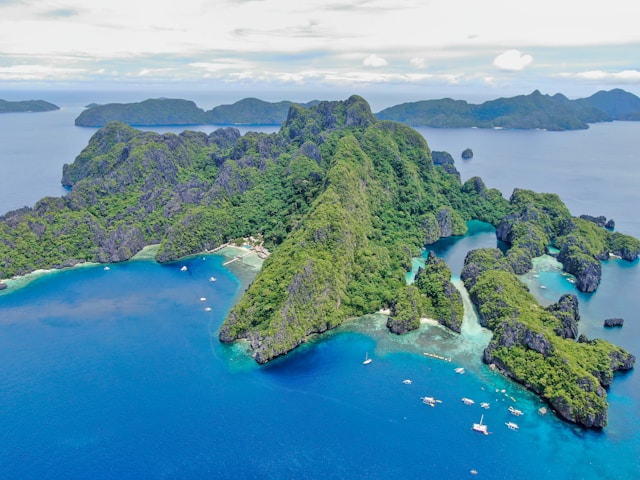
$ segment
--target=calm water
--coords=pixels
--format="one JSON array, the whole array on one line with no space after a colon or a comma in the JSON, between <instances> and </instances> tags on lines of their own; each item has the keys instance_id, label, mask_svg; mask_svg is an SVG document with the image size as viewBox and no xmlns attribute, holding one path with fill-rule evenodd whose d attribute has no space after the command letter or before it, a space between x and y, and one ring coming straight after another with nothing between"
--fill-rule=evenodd
<instances>
[{"instance_id":1,"label":"calm water","mask_svg":"<svg viewBox=\"0 0 640 480\"><path fill-rule=\"evenodd\" d=\"M634 479L640 477L640 381L636 371L617 378L609 393L609 425L601 432L589 432L536 412L541 404L534 396L490 371L479 359L488 335L468 318L462 337L432 325L402 337L391 336L378 318L363 319L331 333L266 366L259 367L236 346L221 345L214 336L228 310L254 272L250 267L222 268L222 256L211 255L163 266L147 261L73 269L41 277L24 287L0 295L0 477L9 479L154 478L342 478ZM448 150L456 157L466 146L474 149L475 159L458 165L464 179L478 174L508 196L514 185L560 193L574 213L601 214L615 218L620 230L640 236L634 212L639 194L629 184L640 180L638 163L629 161L640 124L617 123L593 126L589 131L560 133L468 130L422 130L434 150ZM15 199L28 205L44 194L56 194L62 164L73 160L93 131L72 126L75 115L65 110L13 120L0 116L5 149L0 155L0 165L29 165L11 180L2 177L14 190L0 189L0 211L15 208ZM639 355L640 268L623 262L605 262L603 284L594 295L580 294L581 328L589 337L606 337ZM496 245L495 234L485 225L474 222L470 236L440 242L432 248L448 261L456 278L468 249ZM561 293L576 291L552 264L542 262L526 280L543 303L554 302ZM518 420L520 431L509 431L503 424L512 419L506 408L514 402L526 414ZM603 330L602 318L619 315L627 319L623 329ZM482 413L492 435L482 436L469 430ZM57 173L33 179L34 168L41 173L49 163L56 163ZM432 396L443 401L434 408L421 404L420 396ZM69 150L53 160L51 141ZM454 358L451 363L423 356L424 351ZM477 404L465 407L459 398L472 397ZM5 151L25 156L16 163ZM467 368L463 376L452 372L458 365ZM492 405L486 412L477 405L485 400ZM374 363L361 365L367 351ZM621 177L615 162L627 169Z\"/></svg>"},{"instance_id":2,"label":"calm water","mask_svg":"<svg viewBox=\"0 0 640 480\"><path fill-rule=\"evenodd\" d=\"M558 193L574 215L588 214L596 216L601 215L614 219L619 231L640 236L640 217L637 210L640 205L640 122L611 122L591 125L589 129L565 132L470 129L444 129L422 128L418 129L426 138L432 150L444 150L452 153L463 180L479 175L489 187L498 189L508 198L515 187L526 188L539 192L549 192ZM471 148L475 154L472 160L462 160L460 154L466 148Z\"/></svg>"}]
</instances>

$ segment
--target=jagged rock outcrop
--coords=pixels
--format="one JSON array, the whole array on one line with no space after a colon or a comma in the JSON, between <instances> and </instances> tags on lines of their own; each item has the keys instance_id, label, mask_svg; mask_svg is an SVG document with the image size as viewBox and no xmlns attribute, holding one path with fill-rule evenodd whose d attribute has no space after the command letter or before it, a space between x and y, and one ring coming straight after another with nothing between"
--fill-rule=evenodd
<instances>
[{"instance_id":1,"label":"jagged rock outcrop","mask_svg":"<svg viewBox=\"0 0 640 480\"><path fill-rule=\"evenodd\" d=\"M602 428L607 425L608 417L606 409L599 408L598 403L590 403L581 405L579 409L574 407L567 397L561 396L556 396L548 399L549 403L559 416L565 419L581 425L588 428ZM592 392L605 402L606 397L606 390L600 386L596 386L589 378L583 378L577 380L577 386L587 392Z\"/></svg>"},{"instance_id":2,"label":"jagged rock outcrop","mask_svg":"<svg viewBox=\"0 0 640 480\"><path fill-rule=\"evenodd\" d=\"M434 243L439 240L442 236L440 226L438 221L435 215L429 212L425 217L422 223L421 228L424 234L424 241L425 245L429 245Z\"/></svg>"},{"instance_id":3,"label":"jagged rock outcrop","mask_svg":"<svg viewBox=\"0 0 640 480\"><path fill-rule=\"evenodd\" d=\"M397 299L391 306L391 314L388 316L386 326L393 333L401 335L420 327L420 319L426 310L427 302L420 291L416 286L410 285L399 294Z\"/></svg>"},{"instance_id":4,"label":"jagged rock outcrop","mask_svg":"<svg viewBox=\"0 0 640 480\"><path fill-rule=\"evenodd\" d=\"M577 288L583 292L594 292L600 284L602 273L601 262L595 258L582 253L574 248L566 247L558 253L557 258L563 265L564 270L575 276L576 284Z\"/></svg>"},{"instance_id":5,"label":"jagged rock outcrop","mask_svg":"<svg viewBox=\"0 0 640 480\"><path fill-rule=\"evenodd\" d=\"M483 355L486 363L494 363L494 359L493 353L497 348L502 347L509 348L515 346L521 346L542 354L546 358L550 356L554 351L553 346L549 340L543 333L534 331L529 327L522 323L516 320L507 320L501 322L495 329L500 331L500 335L494 336L488 347L485 350Z\"/></svg>"},{"instance_id":6,"label":"jagged rock outcrop","mask_svg":"<svg viewBox=\"0 0 640 480\"><path fill-rule=\"evenodd\" d=\"M321 153L319 147L315 143L311 142L306 142L294 153L294 157L299 155L303 155L314 161L319 164L320 164L322 160Z\"/></svg>"},{"instance_id":7,"label":"jagged rock outcrop","mask_svg":"<svg viewBox=\"0 0 640 480\"><path fill-rule=\"evenodd\" d=\"M416 325L416 320L419 327L419 318L417 317L414 319L406 317L399 317L393 309L391 315L387 319L386 325L390 332L395 334L400 335L407 333L418 328Z\"/></svg>"},{"instance_id":8,"label":"jagged rock outcrop","mask_svg":"<svg viewBox=\"0 0 640 480\"><path fill-rule=\"evenodd\" d=\"M450 207L442 207L435 212L425 215L421 227L424 233L425 245L429 245L442 238L459 235L464 235L467 230L466 224L458 212L454 209Z\"/></svg>"},{"instance_id":9,"label":"jagged rock outcrop","mask_svg":"<svg viewBox=\"0 0 640 480\"><path fill-rule=\"evenodd\" d=\"M605 227L607 223L607 218L604 216L600 216L596 217L589 215L584 214L578 217L591 222L601 227Z\"/></svg>"},{"instance_id":10,"label":"jagged rock outcrop","mask_svg":"<svg viewBox=\"0 0 640 480\"><path fill-rule=\"evenodd\" d=\"M577 339L578 334L578 323L580 319L578 300L577 296L573 294L563 294L556 303L550 305L545 309L560 321L561 325L554 329L555 333L563 338Z\"/></svg>"},{"instance_id":11,"label":"jagged rock outcrop","mask_svg":"<svg viewBox=\"0 0 640 480\"><path fill-rule=\"evenodd\" d=\"M420 268L416 274L414 284L420 292L428 298L430 305L427 309L427 313L441 324L453 331L460 333L464 314L464 309L461 294L451 282L451 270L447 264L443 259L436 256L433 251L430 251L425 262L424 268Z\"/></svg>"},{"instance_id":12,"label":"jagged rock outcrop","mask_svg":"<svg viewBox=\"0 0 640 480\"><path fill-rule=\"evenodd\" d=\"M435 166L439 166L445 171L450 174L460 178L460 174L456 168L454 160L452 156L448 152L444 151L432 151L432 161Z\"/></svg>"},{"instance_id":13,"label":"jagged rock outcrop","mask_svg":"<svg viewBox=\"0 0 640 480\"><path fill-rule=\"evenodd\" d=\"M610 367L613 372L621 371L625 371L629 370L633 368L636 360L636 357L628 352L626 352L621 349L616 349L609 354L610 362ZM612 374L609 378L609 382L604 385L609 386L613 378Z\"/></svg>"},{"instance_id":14,"label":"jagged rock outcrop","mask_svg":"<svg viewBox=\"0 0 640 480\"><path fill-rule=\"evenodd\" d=\"M449 237L453 235L453 227L452 210L449 208L443 208L436 213L436 219L441 232L440 234L441 238Z\"/></svg>"},{"instance_id":15,"label":"jagged rock outcrop","mask_svg":"<svg viewBox=\"0 0 640 480\"><path fill-rule=\"evenodd\" d=\"M471 291L481 274L489 270L501 270L513 273L513 270L509 262L507 262L501 250L497 248L492 249L488 248L478 249L469 251L465 257L462 271L460 277L466 286L467 290Z\"/></svg>"},{"instance_id":16,"label":"jagged rock outcrop","mask_svg":"<svg viewBox=\"0 0 640 480\"><path fill-rule=\"evenodd\" d=\"M622 327L624 323L624 319L622 318L609 318L604 320L603 325L606 327Z\"/></svg>"},{"instance_id":17,"label":"jagged rock outcrop","mask_svg":"<svg viewBox=\"0 0 640 480\"><path fill-rule=\"evenodd\" d=\"M631 262L636 260L640 254L640 245L636 244L632 242L627 242L620 245L612 245L611 252L614 255L618 256L624 260ZM613 235L617 235L615 232Z\"/></svg>"}]
</instances>

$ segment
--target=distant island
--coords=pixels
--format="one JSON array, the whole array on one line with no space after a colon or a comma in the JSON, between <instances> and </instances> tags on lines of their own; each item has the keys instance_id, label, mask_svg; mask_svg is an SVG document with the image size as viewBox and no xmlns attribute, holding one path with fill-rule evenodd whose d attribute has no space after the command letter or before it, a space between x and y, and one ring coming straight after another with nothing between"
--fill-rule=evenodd
<instances>
[{"instance_id":1,"label":"distant island","mask_svg":"<svg viewBox=\"0 0 640 480\"><path fill-rule=\"evenodd\" d=\"M587 427L601 428L607 424L607 388L616 372L633 368L635 356L609 342L578 335L578 301L575 295L564 295L553 305L543 308L517 277L532 268L532 260L555 248L566 271L576 275L576 287L583 291L595 291L601 281L601 262L612 254L633 262L640 253L640 240L606 228L599 217L575 218L556 194L515 189L509 201L476 176L462 183L450 154L433 154L422 134L401 123L376 119L365 99L354 95L345 101L322 102L309 108L293 103L278 133L240 133L235 127L220 128L210 133L187 131L180 134L143 132L114 121L97 131L73 163L64 165L62 183L71 189L65 197L45 197L30 208L19 209L0 217L0 280L42 269L61 268L88 262L118 262L130 259L146 246L157 245L156 261L166 262L213 249L236 239L259 236L272 253L217 332L220 342L245 341L257 363L265 363L354 318L384 309L390 334L402 334L420 328L420 318L430 317L455 332L460 332L464 308L460 292L451 281L451 271L444 261L431 254L410 286L405 275L423 248L443 238L466 234L468 221L479 220L496 226L496 234L509 248L472 250L467 256L461 277L482 322L494 334L482 357L487 364L540 395L563 418Z\"/></svg>"},{"instance_id":2,"label":"distant island","mask_svg":"<svg viewBox=\"0 0 640 480\"><path fill-rule=\"evenodd\" d=\"M147 100L137 103L114 103L102 105L92 104L76 118L75 125L89 127L101 127L112 121L117 121L133 126L199 125L204 124L220 125L225 124L261 124L270 125L281 124L286 118L289 107L295 102L285 101L273 103L254 98L247 98L230 105L221 105L207 111L200 108L192 101L177 99L160 98ZM319 101L313 101L302 105L306 107L316 105Z\"/></svg>"},{"instance_id":3,"label":"distant island","mask_svg":"<svg viewBox=\"0 0 640 480\"><path fill-rule=\"evenodd\" d=\"M586 129L589 123L607 122L617 120L640 121L640 98L619 88L609 91L600 91L587 98L571 100L561 94L551 96L542 94L537 90L530 94L493 100L477 105L449 98L406 103L386 108L375 115L377 119L397 121L413 127L468 128L541 129L556 131ZM247 98L230 105L220 105L208 111L201 110L193 101L161 98L146 100L138 103L91 105L74 120L77 126L100 127L111 121L118 121L133 126L224 124L280 125L286 120L288 109L295 102L285 101L272 103L254 98ZM310 107L320 103L315 100L301 105Z\"/></svg>"},{"instance_id":4,"label":"distant island","mask_svg":"<svg viewBox=\"0 0 640 480\"><path fill-rule=\"evenodd\" d=\"M52 103L42 100L12 101L0 100L0 113L36 112L44 112L58 110L60 109L60 107Z\"/></svg>"},{"instance_id":5,"label":"distant island","mask_svg":"<svg viewBox=\"0 0 640 480\"><path fill-rule=\"evenodd\" d=\"M439 100L428 100L402 104L387 108L377 114L378 119L398 121L414 127L423 126L445 128L472 128L542 129L556 131L586 129L589 123L605 122L617 120L640 120L640 98L621 89L616 89L609 91L601 91L587 98L571 100L561 94L551 96L542 94L537 90L530 94L488 101L478 105L448 98Z\"/></svg>"}]
</instances>

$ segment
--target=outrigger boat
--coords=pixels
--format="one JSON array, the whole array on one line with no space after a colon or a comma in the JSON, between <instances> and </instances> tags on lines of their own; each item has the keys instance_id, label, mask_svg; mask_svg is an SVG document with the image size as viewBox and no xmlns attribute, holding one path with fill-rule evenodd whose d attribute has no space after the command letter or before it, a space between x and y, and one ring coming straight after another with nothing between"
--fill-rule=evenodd
<instances>
[{"instance_id":1,"label":"outrigger boat","mask_svg":"<svg viewBox=\"0 0 640 480\"><path fill-rule=\"evenodd\" d=\"M435 407L436 401L434 397L421 397L421 399L423 403L432 407Z\"/></svg>"},{"instance_id":2,"label":"outrigger boat","mask_svg":"<svg viewBox=\"0 0 640 480\"><path fill-rule=\"evenodd\" d=\"M516 409L512 406L508 406L510 407L508 409L511 414L515 416L519 416L523 415L523 412L520 410Z\"/></svg>"},{"instance_id":3,"label":"outrigger boat","mask_svg":"<svg viewBox=\"0 0 640 480\"><path fill-rule=\"evenodd\" d=\"M520 428L519 427L516 423L512 422L506 422L505 425L510 429L516 431Z\"/></svg>"}]
</instances>

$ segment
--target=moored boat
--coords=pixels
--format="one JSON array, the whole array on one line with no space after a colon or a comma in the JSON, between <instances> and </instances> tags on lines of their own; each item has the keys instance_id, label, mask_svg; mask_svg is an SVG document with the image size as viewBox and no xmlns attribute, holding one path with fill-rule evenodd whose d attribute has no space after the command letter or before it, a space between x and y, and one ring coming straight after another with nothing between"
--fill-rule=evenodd
<instances>
[{"instance_id":1,"label":"moored boat","mask_svg":"<svg viewBox=\"0 0 640 480\"><path fill-rule=\"evenodd\" d=\"M484 434L484 435L488 435L488 426L485 424L483 424L483 415L482 415L479 423L473 423L472 428L473 430Z\"/></svg>"},{"instance_id":2,"label":"moored boat","mask_svg":"<svg viewBox=\"0 0 640 480\"><path fill-rule=\"evenodd\" d=\"M515 416L519 416L523 415L523 413L522 411L517 409L512 406L509 406L508 409L511 414Z\"/></svg>"},{"instance_id":3,"label":"moored boat","mask_svg":"<svg viewBox=\"0 0 640 480\"><path fill-rule=\"evenodd\" d=\"M511 430L517 431L519 428L519 427L516 423L512 422L506 422L505 425Z\"/></svg>"},{"instance_id":4,"label":"moored boat","mask_svg":"<svg viewBox=\"0 0 640 480\"><path fill-rule=\"evenodd\" d=\"M435 407L436 401L434 397L421 397L421 399L423 403L432 407Z\"/></svg>"}]
</instances>

